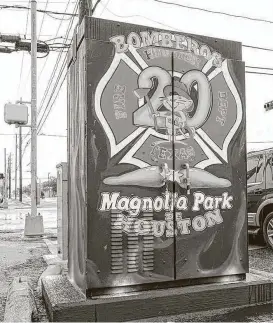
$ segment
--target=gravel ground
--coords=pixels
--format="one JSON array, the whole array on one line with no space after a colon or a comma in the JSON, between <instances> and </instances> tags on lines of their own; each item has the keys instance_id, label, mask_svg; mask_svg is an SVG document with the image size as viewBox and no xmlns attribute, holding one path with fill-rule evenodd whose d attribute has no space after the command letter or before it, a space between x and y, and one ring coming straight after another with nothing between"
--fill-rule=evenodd
<instances>
[{"instance_id":1,"label":"gravel ground","mask_svg":"<svg viewBox=\"0 0 273 323\"><path fill-rule=\"evenodd\" d=\"M35 321L48 322L45 309L42 300L38 295L36 289L38 280L41 274L46 268L46 264L43 259L42 256L49 253L47 246L41 238L31 239L27 239L23 237L22 232L11 232L5 233L1 232L0 235L0 321L3 321L6 300L6 296L8 291L9 285L15 277L22 276L27 276L31 278L30 282L34 292L38 310L38 317L35 318Z\"/></svg>"},{"instance_id":2,"label":"gravel ground","mask_svg":"<svg viewBox=\"0 0 273 323\"><path fill-rule=\"evenodd\" d=\"M181 315L170 316L162 317L158 317L155 319L150 319L140 320L137 322L159 322L163 323L172 322L269 322L273 322L273 313L272 303L267 305L254 306L242 307L238 307L230 309L225 309L208 311L198 312Z\"/></svg>"},{"instance_id":3,"label":"gravel ground","mask_svg":"<svg viewBox=\"0 0 273 323\"><path fill-rule=\"evenodd\" d=\"M260 249L254 250L249 250L249 266L254 269L264 271L271 273L273 273L273 250L267 247L260 236L256 236L258 237L250 237L249 242L254 245L262 247Z\"/></svg>"}]
</instances>

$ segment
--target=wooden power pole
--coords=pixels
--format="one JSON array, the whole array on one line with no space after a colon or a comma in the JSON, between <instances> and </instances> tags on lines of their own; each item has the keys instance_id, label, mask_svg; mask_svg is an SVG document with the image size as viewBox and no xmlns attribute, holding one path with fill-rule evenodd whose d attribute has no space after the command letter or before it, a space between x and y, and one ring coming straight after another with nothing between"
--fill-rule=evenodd
<instances>
[{"instance_id":1,"label":"wooden power pole","mask_svg":"<svg viewBox=\"0 0 273 323\"><path fill-rule=\"evenodd\" d=\"M18 143L18 137L16 133L15 153L15 201L17 198L17 169L18 171L17 163L17 159Z\"/></svg>"},{"instance_id":2,"label":"wooden power pole","mask_svg":"<svg viewBox=\"0 0 273 323\"><path fill-rule=\"evenodd\" d=\"M19 127L19 201L22 202L22 129L23 128Z\"/></svg>"},{"instance_id":3,"label":"wooden power pole","mask_svg":"<svg viewBox=\"0 0 273 323\"><path fill-rule=\"evenodd\" d=\"M79 7L79 25L80 25L85 15L90 16L92 15L92 0L80 0Z\"/></svg>"},{"instance_id":4,"label":"wooden power pole","mask_svg":"<svg viewBox=\"0 0 273 323\"><path fill-rule=\"evenodd\" d=\"M9 185L9 199L11 199L11 188L12 190L11 185L11 153L9 154L8 163L8 169Z\"/></svg>"}]
</instances>

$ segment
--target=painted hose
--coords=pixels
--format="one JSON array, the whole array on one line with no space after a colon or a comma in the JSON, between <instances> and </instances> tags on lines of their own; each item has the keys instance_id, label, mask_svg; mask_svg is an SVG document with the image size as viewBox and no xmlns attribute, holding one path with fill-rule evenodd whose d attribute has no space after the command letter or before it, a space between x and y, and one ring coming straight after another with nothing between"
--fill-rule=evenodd
<instances>
[{"instance_id":1,"label":"painted hose","mask_svg":"<svg viewBox=\"0 0 273 323\"><path fill-rule=\"evenodd\" d=\"M189 186L192 188L226 188L231 186L231 182L229 180L222 178L220 178L204 170L196 168L190 168L189 171L189 176L191 185ZM181 187L186 188L184 183L182 179L187 177L187 170L185 169L186 170L181 170L176 173L178 173L178 177L180 177L180 180L176 180Z\"/></svg>"},{"instance_id":2,"label":"painted hose","mask_svg":"<svg viewBox=\"0 0 273 323\"><path fill-rule=\"evenodd\" d=\"M134 186L149 187L160 187L164 186L165 182L164 179L161 174L160 174L162 170L160 167L156 166L152 166L146 168L140 169L118 176L105 178L103 181L104 184L111 185L124 185L128 186L132 185Z\"/></svg>"},{"instance_id":3,"label":"painted hose","mask_svg":"<svg viewBox=\"0 0 273 323\"><path fill-rule=\"evenodd\" d=\"M158 166L151 166L146 168L140 169L118 176L105 178L102 182L107 185L128 186L153 187L162 187L166 184L165 178L161 175L162 171L162 168ZM223 188L230 187L231 183L228 179L220 178L204 170L196 168L190 168L190 177L191 188ZM186 170L182 170L175 172L175 179L181 187L185 188L185 183L183 183L183 178L186 178Z\"/></svg>"}]
</instances>

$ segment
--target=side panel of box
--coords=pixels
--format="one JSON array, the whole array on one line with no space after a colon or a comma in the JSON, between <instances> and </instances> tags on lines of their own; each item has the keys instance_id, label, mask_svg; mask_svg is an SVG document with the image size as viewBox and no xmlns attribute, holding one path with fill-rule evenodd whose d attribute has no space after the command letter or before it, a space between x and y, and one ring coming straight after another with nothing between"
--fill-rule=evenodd
<instances>
[{"instance_id":1,"label":"side panel of box","mask_svg":"<svg viewBox=\"0 0 273 323\"><path fill-rule=\"evenodd\" d=\"M69 252L68 256L69 276L72 281L78 285L81 289L85 291L86 285L85 277L86 273L86 219L87 215L86 200L86 139L85 135L86 115L86 77L85 42L83 42L80 47L77 53L77 59L72 62L69 68L68 79L68 169L68 231L68 244Z\"/></svg>"}]
</instances>

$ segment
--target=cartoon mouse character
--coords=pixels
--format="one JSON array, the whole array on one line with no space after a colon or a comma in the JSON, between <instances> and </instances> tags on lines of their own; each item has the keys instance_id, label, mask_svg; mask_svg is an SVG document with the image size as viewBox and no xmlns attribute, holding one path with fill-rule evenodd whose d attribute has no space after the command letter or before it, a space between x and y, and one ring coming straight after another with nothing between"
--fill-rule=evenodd
<instances>
[{"instance_id":1,"label":"cartoon mouse character","mask_svg":"<svg viewBox=\"0 0 273 323\"><path fill-rule=\"evenodd\" d=\"M174 129L174 135L178 135L179 133L185 135L188 131L189 136L193 138L195 131L194 127L189 127L188 122L188 112L192 111L194 106L193 101L187 92L187 87L182 83L178 81L174 81L174 86L169 85L165 87L163 92L165 96L161 98L162 104L168 111L158 111L157 122L158 127L162 121L160 118L166 118L166 126L168 135L172 135Z\"/></svg>"},{"instance_id":2,"label":"cartoon mouse character","mask_svg":"<svg viewBox=\"0 0 273 323\"><path fill-rule=\"evenodd\" d=\"M188 125L188 112L192 111L194 106L193 101L189 95L186 85L179 81L174 81L174 84L165 86L163 90L163 97L159 97L160 104L156 110L148 95L149 88L137 89L134 92L137 97L142 97L144 94L147 103L146 110L141 109L135 113L134 120L135 124L152 127L157 131L164 131L169 137L169 141L171 141L171 135L175 136L181 134L185 136L187 132L191 138L193 137L195 132L195 128Z\"/></svg>"}]
</instances>

